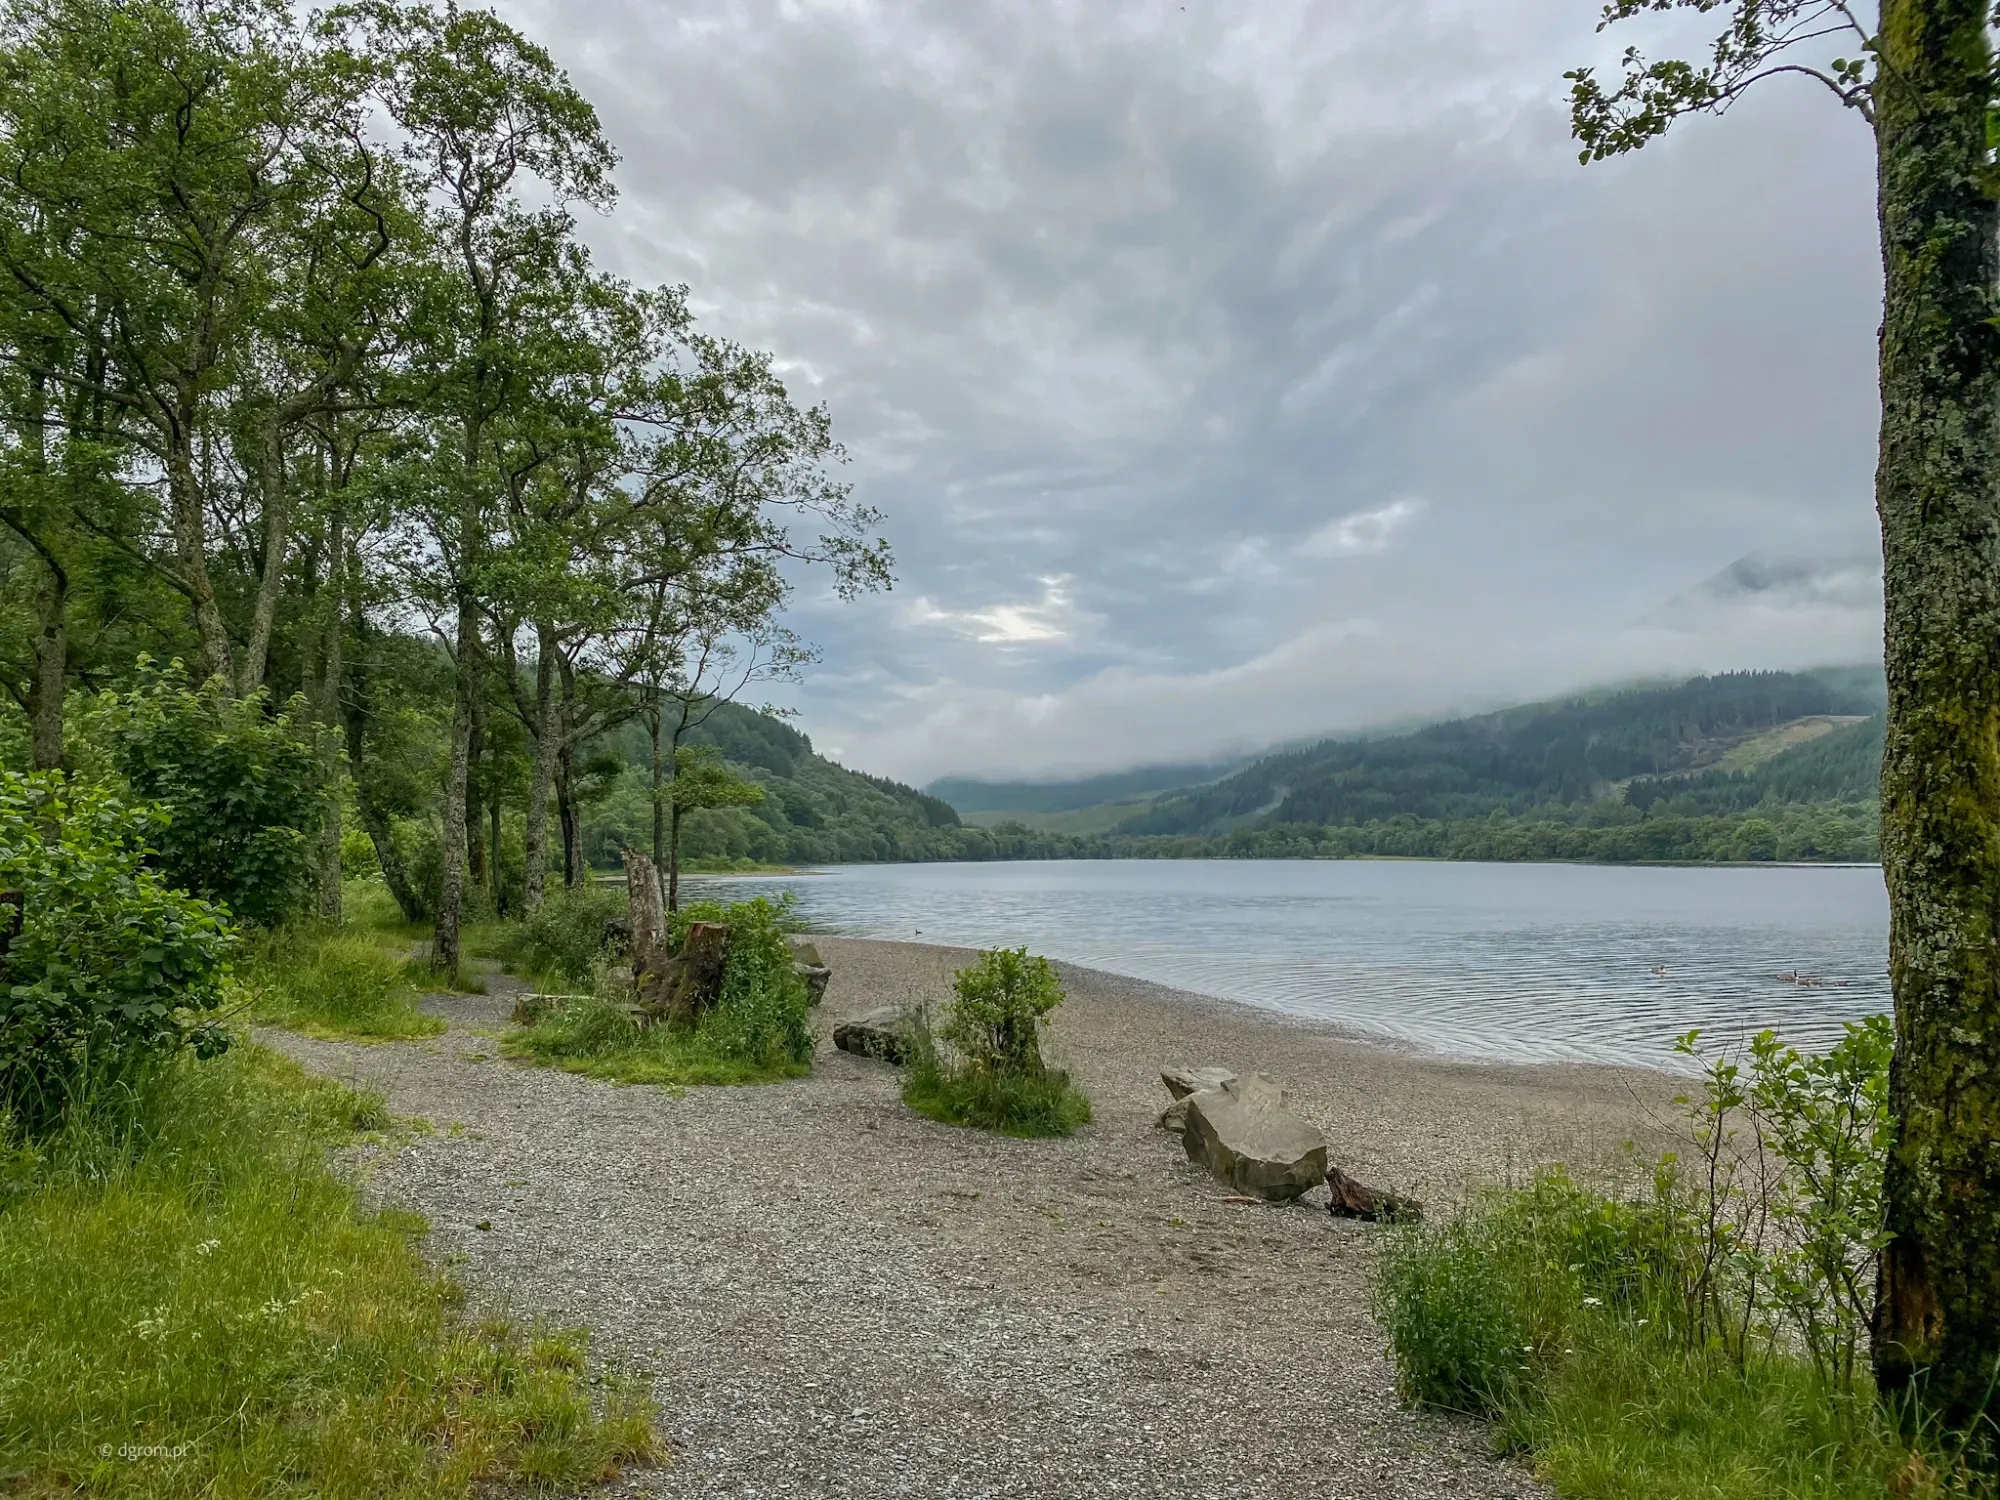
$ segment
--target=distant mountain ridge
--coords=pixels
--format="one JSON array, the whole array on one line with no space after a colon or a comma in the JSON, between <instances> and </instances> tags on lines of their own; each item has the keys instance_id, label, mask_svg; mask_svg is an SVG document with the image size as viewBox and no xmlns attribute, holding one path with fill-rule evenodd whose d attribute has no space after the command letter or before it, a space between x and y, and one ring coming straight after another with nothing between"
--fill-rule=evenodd
<instances>
[{"instance_id":1,"label":"distant mountain ridge","mask_svg":"<svg viewBox=\"0 0 2000 1500\"><path fill-rule=\"evenodd\" d=\"M1262 759L1212 785L1157 800L1117 826L1125 834L1216 834L1256 819L1275 824L1359 825L1400 816L1449 821L1601 802L1610 790L1644 777L1655 780L1713 768L1732 749L1764 733L1807 719L1865 718L1881 710L1880 684L1859 670L1838 669L1822 673L1748 672L1694 678L1677 685L1575 697L1440 723L1394 737L1336 740Z\"/></svg>"},{"instance_id":2,"label":"distant mountain ridge","mask_svg":"<svg viewBox=\"0 0 2000 1500\"><path fill-rule=\"evenodd\" d=\"M1162 792L1177 790L1221 778L1245 765L1249 758L1240 756L1213 762L1157 765L1069 780L1029 781L992 781L949 776L929 783L923 790L950 803L963 816L979 813L1062 813L1101 805L1133 801Z\"/></svg>"}]
</instances>

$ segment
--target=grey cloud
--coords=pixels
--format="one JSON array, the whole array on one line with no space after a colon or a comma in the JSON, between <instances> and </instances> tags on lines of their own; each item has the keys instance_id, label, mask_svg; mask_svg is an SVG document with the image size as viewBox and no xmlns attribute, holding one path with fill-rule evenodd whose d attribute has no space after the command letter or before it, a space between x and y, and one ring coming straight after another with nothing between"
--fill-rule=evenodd
<instances>
[{"instance_id":1,"label":"grey cloud","mask_svg":"<svg viewBox=\"0 0 2000 1500\"><path fill-rule=\"evenodd\" d=\"M1845 553L1867 538L1875 277L1866 135L1815 97L1781 88L1619 164L1580 170L1561 118L1562 68L1607 55L1589 0L1494 3L974 3L548 3L509 6L579 77L625 155L620 209L587 228L605 261L641 280L685 280L712 327L775 351L799 393L831 406L860 492L887 510L903 578L894 597L840 606L804 583L793 621L827 650L799 701L806 728L858 765L908 776L1084 769L1187 756L1666 667L1772 664L1872 637L1813 600L1695 633L1626 625L1745 551Z\"/></svg>"}]
</instances>

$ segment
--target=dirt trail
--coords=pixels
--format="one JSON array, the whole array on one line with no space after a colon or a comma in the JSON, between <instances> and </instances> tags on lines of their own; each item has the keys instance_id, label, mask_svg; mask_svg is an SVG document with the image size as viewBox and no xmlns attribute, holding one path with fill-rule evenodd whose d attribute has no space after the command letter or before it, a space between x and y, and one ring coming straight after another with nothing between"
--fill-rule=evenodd
<instances>
[{"instance_id":1,"label":"dirt trail","mask_svg":"<svg viewBox=\"0 0 2000 1500\"><path fill-rule=\"evenodd\" d=\"M772 1087L686 1091L613 1086L499 1059L495 1042L511 1000L504 980L490 997L433 997L453 1029L417 1044L349 1045L281 1035L274 1042L315 1070L384 1091L393 1109L437 1124L371 1165L371 1192L428 1216L434 1245L484 1304L589 1325L602 1354L652 1379L675 1464L631 1479L634 1492L662 1496L1188 1497L1521 1496L1541 1493L1519 1466L1490 1458L1480 1429L1400 1411L1379 1334L1366 1314L1366 1275L1378 1229L1330 1219L1321 1193L1288 1207L1234 1204L1153 1125L1161 1062L1221 1063L1277 1073L1352 1169L1439 1200L1533 1159L1601 1160L1671 1092L1664 1080L1584 1069L1462 1067L1355 1043L1325 1031L1087 971L1064 970L1072 998L1058 1018L1053 1049L1097 1100L1097 1120L1070 1141L1014 1141L937 1125L902 1107L893 1070L823 1049L813 1077ZM905 945L822 940L836 975L819 1023L912 995L940 998L959 953Z\"/></svg>"}]
</instances>

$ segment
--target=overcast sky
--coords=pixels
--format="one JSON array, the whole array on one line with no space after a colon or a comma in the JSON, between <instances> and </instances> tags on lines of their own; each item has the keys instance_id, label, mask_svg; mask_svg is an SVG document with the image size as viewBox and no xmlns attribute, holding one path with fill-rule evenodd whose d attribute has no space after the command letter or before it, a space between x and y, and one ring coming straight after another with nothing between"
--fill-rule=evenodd
<instances>
[{"instance_id":1,"label":"overcast sky","mask_svg":"<svg viewBox=\"0 0 2000 1500\"><path fill-rule=\"evenodd\" d=\"M885 511L899 579L889 596L843 605L804 580L791 619L826 655L794 700L819 749L853 766L922 782L940 774L1050 775L1187 759L1658 671L1859 661L1880 648L1869 580L1877 306L1871 151L1865 126L1806 84L1774 83L1723 120L1695 120L1630 160L1583 169L1567 136L1563 69L1691 33L1594 34L1596 0L1352 0L784 3L755 0L511 0L502 9L548 45L596 103L622 156L620 205L585 229L605 265L637 280L685 282L706 326L775 352L795 395L831 408L857 494ZM1851 561L1833 585L1702 580L1751 553Z\"/></svg>"}]
</instances>

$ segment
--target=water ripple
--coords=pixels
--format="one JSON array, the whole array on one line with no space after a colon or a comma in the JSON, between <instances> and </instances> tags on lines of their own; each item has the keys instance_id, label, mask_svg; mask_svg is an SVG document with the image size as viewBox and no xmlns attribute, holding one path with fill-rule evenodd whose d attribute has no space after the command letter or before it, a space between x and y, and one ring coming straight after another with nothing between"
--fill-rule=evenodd
<instances>
[{"instance_id":1,"label":"water ripple","mask_svg":"<svg viewBox=\"0 0 2000 1500\"><path fill-rule=\"evenodd\" d=\"M1821 1045L1838 1035L1841 1022L1887 1009L1887 912L1879 872L1872 867L1707 869L1359 861L1069 861L974 865L845 866L787 876L701 877L703 894L793 893L806 920L823 931L980 947L1024 945L1055 958L1297 1015L1455 1055L1512 1060L1671 1064L1673 1038L1697 1026L1714 1040L1734 1040L1769 1026L1801 1045ZM1807 988L1778 977L1795 972L1822 981Z\"/></svg>"}]
</instances>

